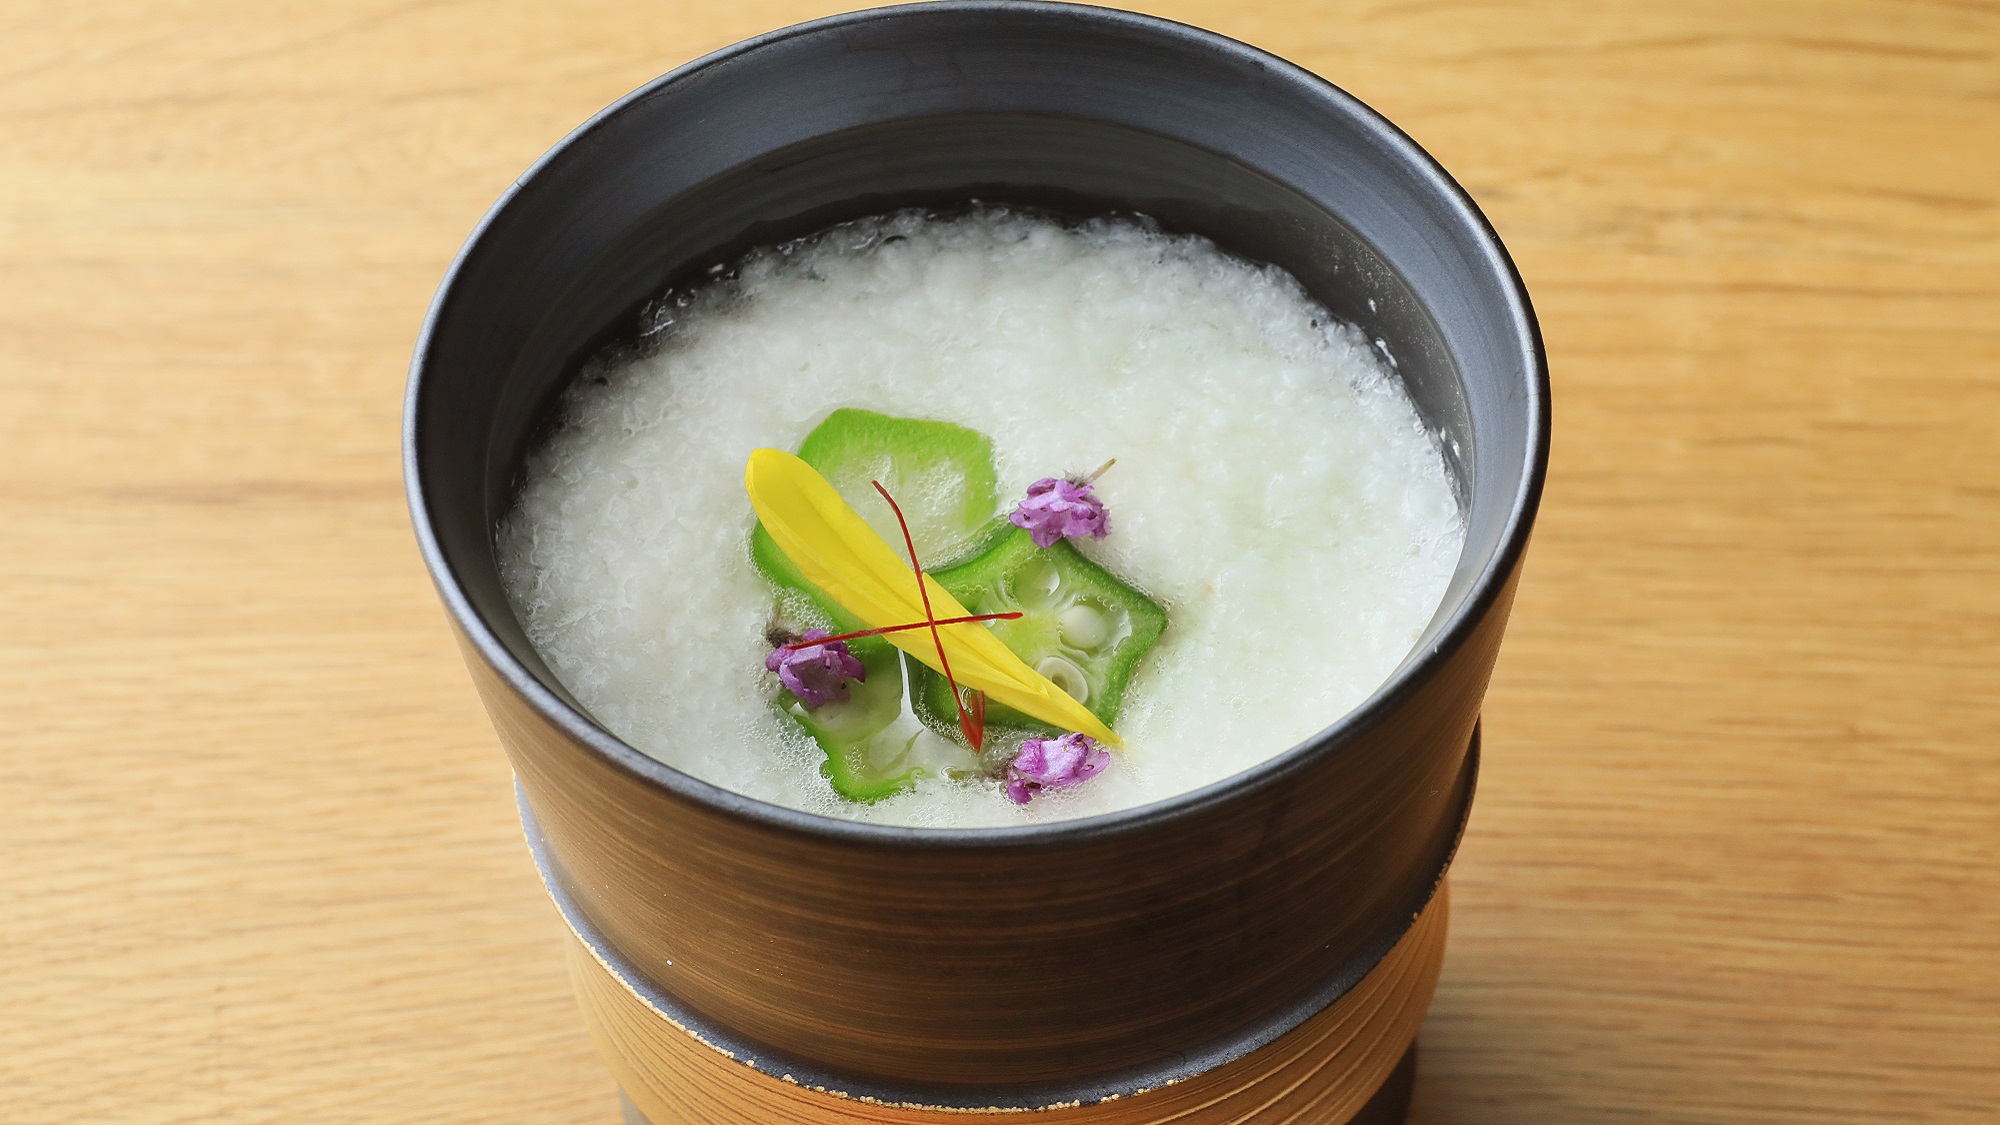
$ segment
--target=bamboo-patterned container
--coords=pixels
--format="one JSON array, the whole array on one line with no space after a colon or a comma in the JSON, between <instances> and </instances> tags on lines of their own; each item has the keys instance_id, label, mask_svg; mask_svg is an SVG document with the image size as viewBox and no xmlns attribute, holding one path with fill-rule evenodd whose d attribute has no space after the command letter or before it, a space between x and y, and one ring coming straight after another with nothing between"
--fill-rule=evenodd
<instances>
[{"instance_id":1,"label":"bamboo-patterned container","mask_svg":"<svg viewBox=\"0 0 2000 1125\"><path fill-rule=\"evenodd\" d=\"M856 13L777 32L686 65L614 105L556 147L504 196L471 237L440 289L413 360L404 440L409 495L420 544L514 769L536 859L575 937L571 958L586 1018L630 1098L653 1123L924 1123L1020 1115L1079 1123L1400 1120L1415 1034L1444 948L1443 875L1471 804L1480 703L1500 641L1546 467L1548 416L1545 363L1527 297L1500 243L1462 191L1410 139L1339 89L1274 57L1197 29L1106 9L1022 2L949 2ZM778 808L711 786L641 755L592 722L529 647L500 587L491 536L523 459L561 389L648 296L750 248L900 205L958 206L974 198L1078 214L1133 210L1288 270L1328 307L1383 342L1426 419L1442 432L1468 517L1467 544L1440 611L1403 667L1361 707L1291 751L1214 786L1119 814L1029 828L955 831L866 826Z\"/></svg>"}]
</instances>

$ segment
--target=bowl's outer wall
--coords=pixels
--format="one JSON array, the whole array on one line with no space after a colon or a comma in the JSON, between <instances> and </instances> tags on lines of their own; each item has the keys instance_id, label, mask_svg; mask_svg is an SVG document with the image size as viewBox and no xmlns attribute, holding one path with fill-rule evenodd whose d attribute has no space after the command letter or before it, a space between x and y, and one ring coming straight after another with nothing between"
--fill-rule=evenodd
<instances>
[{"instance_id":1,"label":"bowl's outer wall","mask_svg":"<svg viewBox=\"0 0 2000 1125\"><path fill-rule=\"evenodd\" d=\"M1359 977L1402 931L1439 877L1458 825L1464 756L1505 622L1545 459L1546 381L1531 313L1502 249L1460 191L1404 137L1344 94L1246 47L1145 17L1037 4L935 4L839 18L772 36L683 69L601 115L530 171L473 236L440 293L414 363L406 455L420 540L465 641L469 663L573 895L595 925L663 990L750 1042L860 1079L931 1086L1089 1082L1270 1037ZM1461 475L1469 540L1438 617L1401 674L1363 708L1312 743L1222 788L1095 824L970 836L831 827L721 792L642 757L574 713L511 614L493 557L492 524L508 505L522 455L580 362L646 297L752 245L897 205L962 203L971 196L1084 212L1135 209L1291 271L1322 301L1384 343Z\"/></svg>"},{"instance_id":2,"label":"bowl's outer wall","mask_svg":"<svg viewBox=\"0 0 2000 1125\"><path fill-rule=\"evenodd\" d=\"M1471 777L1464 757L1505 617L1505 597L1452 659L1384 720L1337 749L1259 778L1247 789L1132 829L998 845L887 847L874 840L775 830L642 780L556 729L473 653L469 664L571 898L612 946L698 1018L855 1090L894 1089L913 1099L954 1103L953 1087L1042 1087L1074 1097L1126 1086L1131 1073L1170 1078L1195 1058L1219 1062L1277 1036L1335 998L1369 969L1426 903L1454 847Z\"/></svg>"}]
</instances>

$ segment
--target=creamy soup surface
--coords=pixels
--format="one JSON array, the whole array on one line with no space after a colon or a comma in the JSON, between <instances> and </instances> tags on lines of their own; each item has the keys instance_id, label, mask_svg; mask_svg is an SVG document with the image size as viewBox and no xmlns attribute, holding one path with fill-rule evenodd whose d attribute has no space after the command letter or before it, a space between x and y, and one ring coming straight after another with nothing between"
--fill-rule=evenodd
<instances>
[{"instance_id":1,"label":"creamy soup surface","mask_svg":"<svg viewBox=\"0 0 2000 1125\"><path fill-rule=\"evenodd\" d=\"M1287 273L1230 257L1202 238L1163 234L1139 219L1071 223L988 209L949 219L906 212L839 226L801 243L752 253L729 274L658 311L646 354L583 377L564 399L562 424L528 462L518 502L496 530L502 573L529 638L572 695L609 731L668 765L753 798L829 816L910 826L1001 826L1094 815L1163 799L1228 777L1304 741L1365 700L1406 657L1437 609L1463 545L1462 519L1436 436L1425 429L1399 378L1360 332L1331 318ZM822 750L771 704L774 678L765 668L774 594L752 564L744 463L759 446L790 450L839 407L957 423L990 437L1003 513L1036 479L1084 473L1115 457L1094 488L1110 511L1110 535L1072 543L1168 610L1168 628L1134 673L1115 727L1128 744L1089 782L1016 805L993 779L934 777L874 804L843 800L821 774Z\"/></svg>"}]
</instances>

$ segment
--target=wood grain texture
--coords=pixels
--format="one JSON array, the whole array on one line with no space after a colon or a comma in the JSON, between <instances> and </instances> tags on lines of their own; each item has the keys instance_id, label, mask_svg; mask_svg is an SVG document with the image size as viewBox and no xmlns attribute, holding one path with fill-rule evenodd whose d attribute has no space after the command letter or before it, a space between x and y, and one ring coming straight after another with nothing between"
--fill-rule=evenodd
<instances>
[{"instance_id":1,"label":"wood grain texture","mask_svg":"<svg viewBox=\"0 0 2000 1125\"><path fill-rule=\"evenodd\" d=\"M2000 1117L2000 476L2000 9L1970 0L1634 3L1183 0L1140 6L1246 38L1327 74L1399 122L1464 181L1509 243L1538 302L1555 372L1556 438L1552 482L1487 709L1480 803L1454 873L1454 935L1425 1039L1416 1118L1426 1123L1965 1121ZM0 5L0 820L0 1120L11 1122L615 1122L615 1094L568 996L558 923L520 846L505 769L409 542L395 452L404 362L430 290L476 216L548 143L614 97L689 56L833 7L805 2L10 2Z\"/></svg>"},{"instance_id":2,"label":"wood grain texture","mask_svg":"<svg viewBox=\"0 0 2000 1125\"><path fill-rule=\"evenodd\" d=\"M1435 988L1448 930L1448 886L1441 885L1436 896L1382 961L1333 1004L1261 1049L1191 1078L1119 1098L1034 1109L943 1109L852 1098L756 1071L681 1028L578 932L565 946L586 1024L627 1094L652 1125L964 1125L996 1125L1028 1119L1048 1125L1340 1125L1380 1113L1380 1103L1369 1106L1416 1036Z\"/></svg>"}]
</instances>

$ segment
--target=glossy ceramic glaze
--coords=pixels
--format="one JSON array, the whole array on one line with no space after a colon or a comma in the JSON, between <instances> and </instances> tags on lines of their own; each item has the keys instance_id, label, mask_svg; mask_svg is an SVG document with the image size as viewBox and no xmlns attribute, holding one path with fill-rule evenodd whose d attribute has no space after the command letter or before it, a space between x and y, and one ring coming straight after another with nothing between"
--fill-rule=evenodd
<instances>
[{"instance_id":1,"label":"glossy ceramic glaze","mask_svg":"<svg viewBox=\"0 0 2000 1125\"><path fill-rule=\"evenodd\" d=\"M1470 804L1478 708L1498 649L1544 473L1548 418L1546 371L1530 307L1503 249L1467 197L1410 139L1336 87L1270 56L1196 29L1105 9L1026 3L941 3L859 13L788 29L699 60L638 91L580 129L526 174L476 230L440 290L414 359L406 422L406 474L418 537L545 845L551 876L593 930L700 1034L769 1073L802 1073L841 1091L937 1106L1037 1106L1133 1091L1202 1073L1269 1044L1339 998L1393 948L1438 886ZM1081 215L1134 210L1293 272L1321 301L1380 340L1445 445L1468 517L1467 546L1442 607L1408 662L1365 704L1305 743L1221 784L1113 816L1029 828L958 832L854 825L769 806L682 775L627 747L576 708L524 639L495 573L491 533L554 400L585 358L622 333L646 298L751 248L901 205L962 206L974 198Z\"/></svg>"}]
</instances>

